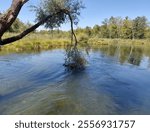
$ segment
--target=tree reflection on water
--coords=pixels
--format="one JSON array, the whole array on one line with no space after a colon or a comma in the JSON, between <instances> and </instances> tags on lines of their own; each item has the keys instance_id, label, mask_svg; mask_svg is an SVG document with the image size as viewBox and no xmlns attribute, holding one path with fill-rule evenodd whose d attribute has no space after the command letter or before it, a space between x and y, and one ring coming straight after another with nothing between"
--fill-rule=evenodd
<instances>
[{"instance_id":1,"label":"tree reflection on water","mask_svg":"<svg viewBox=\"0 0 150 132\"><path fill-rule=\"evenodd\" d=\"M111 45L107 46L101 46L99 49L102 53L108 55L108 56L117 57L120 63L122 64L127 63L138 66L140 65L142 60L143 60L143 57L148 57L150 58L150 47L147 47L146 49L146 47L126 45L127 46L119 45ZM150 61L150 59L148 60Z\"/></svg>"}]
</instances>

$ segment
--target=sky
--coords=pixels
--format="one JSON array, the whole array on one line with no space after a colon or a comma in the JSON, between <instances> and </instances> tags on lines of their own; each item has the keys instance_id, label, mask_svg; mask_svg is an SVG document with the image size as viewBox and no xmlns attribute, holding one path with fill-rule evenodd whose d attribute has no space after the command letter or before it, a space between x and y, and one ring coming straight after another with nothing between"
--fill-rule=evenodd
<instances>
[{"instance_id":1,"label":"sky","mask_svg":"<svg viewBox=\"0 0 150 132\"><path fill-rule=\"evenodd\" d=\"M119 16L123 18L127 16L129 16L129 18L134 18L138 16L146 16L150 21L150 0L82 0L86 8L81 11L81 15L79 19L80 20L78 26L83 28L87 26L93 27L95 24L99 24L100 25L102 21L106 18L110 18L112 16L118 17ZM25 5L22 9L18 17L24 22L29 22L34 23L35 17L35 13L31 11L30 5L36 5L38 4L40 0L29 0L29 2L25 4ZM8 9L11 4L12 0L0 0L2 4L0 4L0 10L1 12L6 10L7 9ZM63 25L61 29L64 30L69 30L69 25L67 24L65 25ZM41 30L43 28L42 26Z\"/></svg>"}]
</instances>

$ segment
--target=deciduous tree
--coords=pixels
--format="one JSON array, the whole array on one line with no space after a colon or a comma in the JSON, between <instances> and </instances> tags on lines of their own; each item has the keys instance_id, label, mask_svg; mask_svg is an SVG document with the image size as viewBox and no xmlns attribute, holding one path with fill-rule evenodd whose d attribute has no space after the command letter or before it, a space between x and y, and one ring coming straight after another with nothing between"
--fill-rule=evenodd
<instances>
[{"instance_id":1,"label":"deciduous tree","mask_svg":"<svg viewBox=\"0 0 150 132\"><path fill-rule=\"evenodd\" d=\"M34 10L35 8L37 19L36 17L37 23L24 31L18 35L10 38L2 39L2 37L4 34L11 26L15 21L20 11L24 5L24 4L28 2L30 0L12 0L12 2L11 6L5 13L0 15L0 45L5 45L21 39L31 32L33 31L41 25L45 25L46 28L53 28L61 26L61 24L62 24L69 21L71 22L72 35L73 34L75 39L76 39L75 35L73 31L73 23L75 23L75 25L78 21L78 17L80 14L80 9L83 8L82 3L80 0L41 0L41 3L38 7L34 6ZM73 40L73 37L72 38Z\"/></svg>"}]
</instances>

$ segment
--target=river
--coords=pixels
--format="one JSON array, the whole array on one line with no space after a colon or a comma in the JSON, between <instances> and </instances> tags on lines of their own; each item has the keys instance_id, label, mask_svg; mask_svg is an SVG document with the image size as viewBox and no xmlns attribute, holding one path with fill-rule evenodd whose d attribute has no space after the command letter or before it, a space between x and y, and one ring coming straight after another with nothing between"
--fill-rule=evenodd
<instances>
[{"instance_id":1,"label":"river","mask_svg":"<svg viewBox=\"0 0 150 132\"><path fill-rule=\"evenodd\" d=\"M150 53L145 48L128 46L101 46L100 48L90 49L88 56L84 49L82 51L88 61L85 70L73 72L66 70L63 66L65 55L65 51L62 49L56 49L47 51L43 51L35 53L19 53L1 54L0 57L0 115L16 114L23 115L73 115L81 114L88 115L86 114L93 115L128 115L133 114L137 115L144 114L150 114Z\"/></svg>"}]
</instances>

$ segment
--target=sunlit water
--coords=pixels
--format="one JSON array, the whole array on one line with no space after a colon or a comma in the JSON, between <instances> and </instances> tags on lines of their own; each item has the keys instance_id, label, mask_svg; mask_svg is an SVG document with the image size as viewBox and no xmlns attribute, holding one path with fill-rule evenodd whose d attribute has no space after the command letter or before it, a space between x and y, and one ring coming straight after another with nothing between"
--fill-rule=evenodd
<instances>
[{"instance_id":1,"label":"sunlit water","mask_svg":"<svg viewBox=\"0 0 150 132\"><path fill-rule=\"evenodd\" d=\"M69 72L63 67L65 51L61 50L57 50L45 51L38 53L0 55L0 114L43 114L41 115L50 114L98 114L102 115L109 114L150 114L150 57L145 53L143 49L139 48L126 47L126 48L115 47L115 48L106 46L99 49L91 50L89 51L89 55L85 55L88 62L85 71L75 72Z\"/></svg>"}]
</instances>

